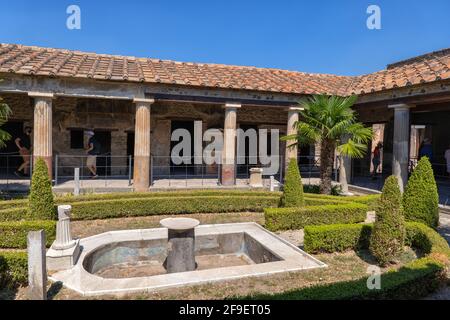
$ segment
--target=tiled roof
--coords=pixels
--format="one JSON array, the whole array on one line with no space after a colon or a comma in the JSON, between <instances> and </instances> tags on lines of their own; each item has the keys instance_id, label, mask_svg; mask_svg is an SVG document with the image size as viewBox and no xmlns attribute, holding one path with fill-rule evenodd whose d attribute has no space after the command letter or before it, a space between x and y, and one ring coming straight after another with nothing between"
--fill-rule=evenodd
<instances>
[{"instance_id":1,"label":"tiled roof","mask_svg":"<svg viewBox=\"0 0 450 320\"><path fill-rule=\"evenodd\" d=\"M347 94L359 94L368 93L386 90L400 87L404 87L437 81L450 79L450 48L448 48L423 55L388 65L386 70L381 71L366 75L355 77L351 84L347 90Z\"/></svg>"},{"instance_id":2,"label":"tiled roof","mask_svg":"<svg viewBox=\"0 0 450 320\"><path fill-rule=\"evenodd\" d=\"M189 86L206 87L300 94L315 94L319 93L343 95L367 93L398 87L430 82L439 80L450 79L450 48L435 52L391 65L385 70L362 76L354 77L307 73L273 69L213 64L176 62L172 61L100 54L29 46L6 44L0 44L0 72L5 72L30 75L87 78L102 80L173 84Z\"/></svg>"}]
</instances>

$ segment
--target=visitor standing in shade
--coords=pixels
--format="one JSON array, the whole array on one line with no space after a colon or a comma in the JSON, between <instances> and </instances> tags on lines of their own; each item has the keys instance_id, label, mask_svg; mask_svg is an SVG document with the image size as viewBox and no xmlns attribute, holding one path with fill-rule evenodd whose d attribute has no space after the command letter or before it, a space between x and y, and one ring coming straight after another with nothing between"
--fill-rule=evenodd
<instances>
[{"instance_id":1,"label":"visitor standing in shade","mask_svg":"<svg viewBox=\"0 0 450 320\"><path fill-rule=\"evenodd\" d=\"M376 179L376 174L378 173L378 169L381 163L381 151L383 147L383 145L380 141L375 148L373 152L373 156L372 161L373 166L372 179Z\"/></svg>"},{"instance_id":2,"label":"visitor standing in shade","mask_svg":"<svg viewBox=\"0 0 450 320\"><path fill-rule=\"evenodd\" d=\"M87 131L86 134L89 138L88 143L87 154L88 154L86 162L86 165L89 170L91 174L91 178L95 179L96 178L98 177L97 170L96 161L97 163L97 157L100 153L101 147L99 141L96 139L95 134L93 131Z\"/></svg>"},{"instance_id":3,"label":"visitor standing in shade","mask_svg":"<svg viewBox=\"0 0 450 320\"><path fill-rule=\"evenodd\" d=\"M444 156L446 161L446 170L450 177L450 144L445 152Z\"/></svg>"},{"instance_id":4,"label":"visitor standing in shade","mask_svg":"<svg viewBox=\"0 0 450 320\"><path fill-rule=\"evenodd\" d=\"M16 176L20 177L29 175L30 164L31 158L31 135L32 131L31 127L25 127L24 133L19 136L15 139L15 143L22 158L23 162L19 167L14 173Z\"/></svg>"}]
</instances>

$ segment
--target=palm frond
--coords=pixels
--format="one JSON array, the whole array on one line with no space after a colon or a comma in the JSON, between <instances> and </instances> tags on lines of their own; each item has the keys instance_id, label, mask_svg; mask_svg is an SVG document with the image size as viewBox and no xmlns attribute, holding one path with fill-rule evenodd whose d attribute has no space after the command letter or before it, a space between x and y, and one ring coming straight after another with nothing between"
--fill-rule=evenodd
<instances>
[{"instance_id":1,"label":"palm frond","mask_svg":"<svg viewBox=\"0 0 450 320\"><path fill-rule=\"evenodd\" d=\"M350 158L363 158L367 150L367 146L366 144L358 143L351 139L349 139L346 143L342 144L337 147L338 152L342 155L346 156Z\"/></svg>"}]
</instances>

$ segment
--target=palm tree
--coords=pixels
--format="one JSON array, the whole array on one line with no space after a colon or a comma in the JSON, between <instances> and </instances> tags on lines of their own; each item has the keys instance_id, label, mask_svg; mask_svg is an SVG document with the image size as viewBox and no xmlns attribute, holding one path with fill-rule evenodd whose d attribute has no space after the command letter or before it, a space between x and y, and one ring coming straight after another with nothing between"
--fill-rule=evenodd
<instances>
[{"instance_id":1,"label":"palm tree","mask_svg":"<svg viewBox=\"0 0 450 320\"><path fill-rule=\"evenodd\" d=\"M4 148L7 144L5 142L10 140L11 139L11 135L5 131L1 129L2 126L7 122L9 117L11 113L11 110L7 104L3 103L2 104L2 99L0 98L0 148Z\"/></svg>"},{"instance_id":2,"label":"palm tree","mask_svg":"<svg viewBox=\"0 0 450 320\"><path fill-rule=\"evenodd\" d=\"M298 145L307 145L320 142L320 193L325 194L330 194L332 187L332 174L335 149L342 156L346 156L352 158L359 158L363 157L367 149L367 144L373 137L372 129L365 126L357 120L355 112L351 108L357 99L357 96L344 97L321 95L315 95L304 101L299 102L300 106L305 110L300 112L301 120L294 124L297 129L297 134L289 135L282 138L282 140L287 141L294 140L294 144L288 145L291 147ZM346 138L344 143L343 139L344 135Z\"/></svg>"}]
</instances>

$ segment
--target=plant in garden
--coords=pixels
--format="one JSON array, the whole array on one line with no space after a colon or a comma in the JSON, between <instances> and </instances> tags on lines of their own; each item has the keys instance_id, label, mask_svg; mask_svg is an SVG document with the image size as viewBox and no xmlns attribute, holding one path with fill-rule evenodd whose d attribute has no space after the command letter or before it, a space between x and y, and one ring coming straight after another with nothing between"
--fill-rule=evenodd
<instances>
[{"instance_id":1,"label":"plant in garden","mask_svg":"<svg viewBox=\"0 0 450 320\"><path fill-rule=\"evenodd\" d=\"M34 171L32 177L30 194L29 201L29 218L33 220L51 220L55 218L55 213L56 213L50 178L49 178L47 165L43 159L39 158L36 162L34 167Z\"/></svg>"},{"instance_id":2,"label":"plant in garden","mask_svg":"<svg viewBox=\"0 0 450 320\"><path fill-rule=\"evenodd\" d=\"M289 135L282 138L285 141L295 141L290 146L320 143L320 193L325 194L330 194L332 189L332 172L334 160L334 155L336 148L341 156L346 156L352 158L360 158L364 156L368 143L372 138L372 129L357 121L356 112L351 108L358 98L356 96L344 97L321 95L316 95L306 100L298 103L305 109L300 114L302 119L294 124L297 129L297 134ZM345 136L345 142L341 139Z\"/></svg>"},{"instance_id":3,"label":"plant in garden","mask_svg":"<svg viewBox=\"0 0 450 320\"><path fill-rule=\"evenodd\" d=\"M437 228L439 221L439 199L437 187L432 167L430 162L427 157L422 157L415 168L407 184L403 198L403 204L405 212L405 219L423 223L433 228Z\"/></svg>"},{"instance_id":4,"label":"plant in garden","mask_svg":"<svg viewBox=\"0 0 450 320\"><path fill-rule=\"evenodd\" d=\"M296 159L290 159L288 166L286 175L285 179L285 183L283 187L283 193L280 199L280 207L295 207L304 206L304 202L303 187L300 173Z\"/></svg>"},{"instance_id":5,"label":"plant in garden","mask_svg":"<svg viewBox=\"0 0 450 320\"><path fill-rule=\"evenodd\" d=\"M370 245L369 249L372 254L379 262L382 265L395 261L398 256L403 250L405 238L405 223L402 202L402 197L396 176L390 176L386 181L382 191L381 197L376 206L376 219L370 240Z\"/></svg>"}]
</instances>

